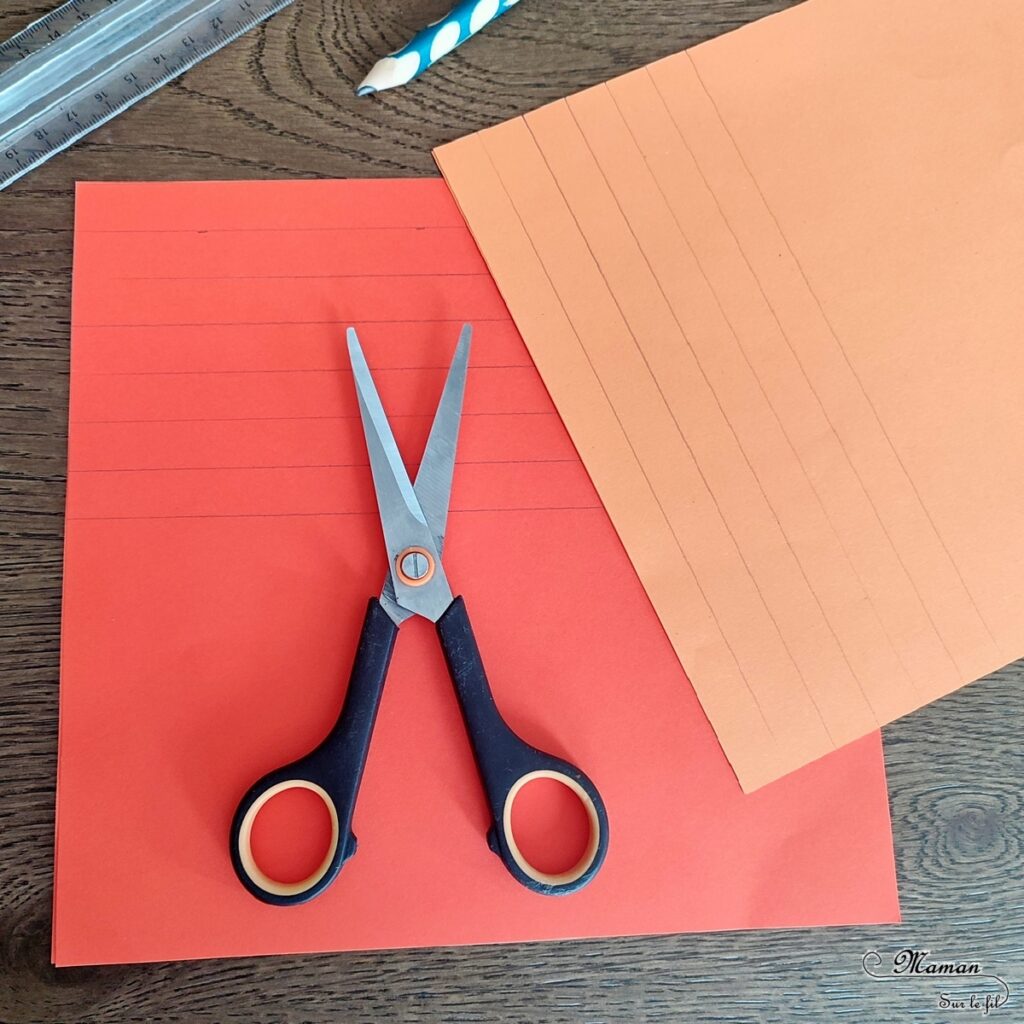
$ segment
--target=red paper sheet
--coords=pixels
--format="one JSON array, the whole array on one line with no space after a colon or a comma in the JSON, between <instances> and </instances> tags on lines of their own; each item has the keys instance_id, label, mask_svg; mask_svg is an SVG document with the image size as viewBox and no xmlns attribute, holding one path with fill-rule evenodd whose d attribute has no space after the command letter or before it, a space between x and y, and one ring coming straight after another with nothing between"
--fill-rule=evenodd
<instances>
[{"instance_id":1,"label":"red paper sheet","mask_svg":"<svg viewBox=\"0 0 1024 1024\"><path fill-rule=\"evenodd\" d=\"M77 204L53 957L61 965L287 952L490 942L658 932L896 921L898 910L881 748L876 733L750 796L743 795L449 194L440 180L81 185ZM466 597L499 707L524 739L582 765L603 792L612 825L606 867L588 889L564 899L543 898L518 886L485 844L486 810L450 684L431 624L414 619L401 630L356 812L359 851L326 895L303 908L277 909L255 901L234 878L226 847L229 823L239 796L259 775L308 751L337 715L368 596L378 592L386 563L342 333L356 324L401 447L414 470L462 321L476 325L445 561L452 585ZM287 871L289 853L270 837L262 852Z\"/></svg>"}]
</instances>

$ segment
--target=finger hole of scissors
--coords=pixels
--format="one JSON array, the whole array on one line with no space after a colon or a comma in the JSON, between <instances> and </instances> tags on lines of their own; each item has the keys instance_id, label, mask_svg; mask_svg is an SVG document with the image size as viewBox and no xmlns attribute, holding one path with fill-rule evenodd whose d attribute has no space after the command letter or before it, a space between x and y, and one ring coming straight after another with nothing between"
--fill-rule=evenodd
<instances>
[{"instance_id":1,"label":"finger hole of scissors","mask_svg":"<svg viewBox=\"0 0 1024 1024\"><path fill-rule=\"evenodd\" d=\"M312 888L323 878L330 868L337 851L340 837L338 814L333 802L327 792L317 784L303 779L292 779L278 783L264 791L250 806L243 817L238 834L238 854L243 869L253 883L265 892L278 896L296 896ZM326 852L321 863L306 878L290 882L272 878L257 864L253 849L253 833L257 818L266 805L277 796L293 790L307 790L319 797L328 812L330 823L330 838Z\"/></svg>"},{"instance_id":2,"label":"finger hole of scissors","mask_svg":"<svg viewBox=\"0 0 1024 1024\"><path fill-rule=\"evenodd\" d=\"M572 777L550 769L530 771L520 777L510 789L505 799L503 814L503 830L509 853L521 871L535 882L550 886L567 886L579 880L590 868L600 848L601 830L600 817L591 795ZM559 870L545 870L553 851L540 849L526 829L521 829L521 837L517 839L514 820L514 806L526 787L543 782L556 782L575 798L584 813L587 833L582 851L567 869ZM555 818L554 828L548 826L547 831L560 833L558 840L562 845L562 855L564 863L564 841L579 837L583 830L574 828L578 807L566 807L563 793L546 794L557 799L547 801L548 810L543 824L548 825ZM536 863L531 863L521 845L521 841L526 844ZM568 856L574 856L578 853L580 845L578 841ZM552 817L550 810L553 806L556 813ZM529 814L530 808L520 807Z\"/></svg>"}]
</instances>

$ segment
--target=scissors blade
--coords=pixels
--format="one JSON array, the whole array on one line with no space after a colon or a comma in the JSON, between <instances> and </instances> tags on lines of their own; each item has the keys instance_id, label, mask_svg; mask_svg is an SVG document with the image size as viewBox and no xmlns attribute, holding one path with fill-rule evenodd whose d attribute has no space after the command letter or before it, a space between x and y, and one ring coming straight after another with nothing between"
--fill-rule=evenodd
<instances>
[{"instance_id":1,"label":"scissors blade","mask_svg":"<svg viewBox=\"0 0 1024 1024\"><path fill-rule=\"evenodd\" d=\"M451 603L452 595L442 568L432 532L410 481L355 330L349 327L347 335L349 353L381 522L389 560L389 578L385 586L385 595L391 600L392 594L397 607L436 621ZM428 582L418 586L409 586L397 578L394 571L398 556L409 548L418 548L427 552L435 562L433 576ZM403 613L400 618L392 614L398 622L409 616Z\"/></svg>"},{"instance_id":2,"label":"scissors blade","mask_svg":"<svg viewBox=\"0 0 1024 1024\"><path fill-rule=\"evenodd\" d=\"M472 324L463 325L429 435L417 475L414 490L439 552L443 550L466 381L472 334Z\"/></svg>"},{"instance_id":3,"label":"scissors blade","mask_svg":"<svg viewBox=\"0 0 1024 1024\"><path fill-rule=\"evenodd\" d=\"M353 328L349 328L347 334L348 347L375 487L382 518L390 518L400 514L411 518L426 527L426 520L409 478L370 372L356 332Z\"/></svg>"}]
</instances>

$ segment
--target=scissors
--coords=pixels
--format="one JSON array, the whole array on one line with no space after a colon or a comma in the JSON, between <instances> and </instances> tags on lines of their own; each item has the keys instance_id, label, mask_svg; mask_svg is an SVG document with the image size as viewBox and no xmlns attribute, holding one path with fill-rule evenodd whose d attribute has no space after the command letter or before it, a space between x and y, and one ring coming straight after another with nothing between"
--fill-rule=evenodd
<instances>
[{"instance_id":1,"label":"scissors","mask_svg":"<svg viewBox=\"0 0 1024 1024\"><path fill-rule=\"evenodd\" d=\"M371 736L399 627L414 614L434 621L482 782L491 819L486 841L515 879L529 889L548 896L575 892L591 881L603 864L608 842L607 814L597 788L578 767L526 744L503 720L494 701L462 596L453 597L441 559L445 535L472 333L469 323L463 327L435 415L415 484L411 483L354 329L348 329L347 342L389 565L381 594L369 602L340 716L330 733L310 754L260 778L242 798L233 820L230 842L233 866L248 892L266 903L284 906L302 904L322 894L334 881L344 863L357 850L351 823ZM304 880L286 883L269 878L254 861L251 829L260 810L273 796L293 788L309 789L322 799L330 815L332 837L322 863ZM589 823L589 838L580 862L562 873L547 873L530 864L517 844L511 825L512 804L522 788L534 779L554 779L569 788L583 804Z\"/></svg>"}]
</instances>

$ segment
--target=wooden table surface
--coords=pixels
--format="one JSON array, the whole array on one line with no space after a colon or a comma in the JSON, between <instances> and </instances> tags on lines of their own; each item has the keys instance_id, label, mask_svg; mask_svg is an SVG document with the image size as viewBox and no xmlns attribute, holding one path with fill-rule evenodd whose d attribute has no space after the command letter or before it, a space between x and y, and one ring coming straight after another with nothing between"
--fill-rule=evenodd
<instances>
[{"instance_id":1,"label":"wooden table surface","mask_svg":"<svg viewBox=\"0 0 1024 1024\"><path fill-rule=\"evenodd\" d=\"M904 922L901 927L682 936L459 949L329 955L56 970L49 963L63 503L64 499L73 182L77 179L145 179L435 175L430 148L788 6L784 0L527 0L416 84L369 101L356 101L352 88L370 61L446 11L449 0L297 0L292 7L0 195L0 1022L244 1021L249 1022L513 1022L850 1021L969 1020L981 1014L937 1008L941 985L931 980L878 983L864 974L861 957L870 949L928 948L937 959L976 959L1008 982L1012 1001L991 1019L1024 1021L1024 848L1019 664L886 728L885 743ZM0 37L6 37L51 7L53 0L1 0Z\"/></svg>"}]
</instances>

